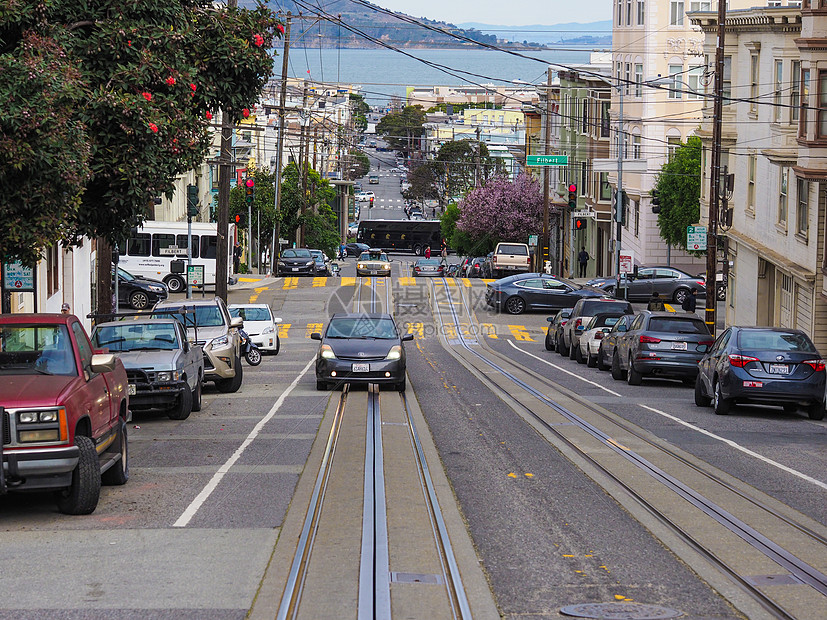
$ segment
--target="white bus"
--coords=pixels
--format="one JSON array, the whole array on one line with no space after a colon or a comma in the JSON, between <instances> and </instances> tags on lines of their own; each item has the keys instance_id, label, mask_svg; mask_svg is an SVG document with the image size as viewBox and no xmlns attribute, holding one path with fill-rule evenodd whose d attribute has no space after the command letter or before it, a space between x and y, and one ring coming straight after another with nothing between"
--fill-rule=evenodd
<instances>
[{"instance_id":1,"label":"white bus","mask_svg":"<svg viewBox=\"0 0 827 620\"><path fill-rule=\"evenodd\" d=\"M181 292L186 290L186 279L188 224L184 222L145 221L141 227L133 229L124 247L120 249L119 266L134 275L164 281L171 292ZM216 274L217 224L192 222L192 265L204 267L204 286L215 286ZM229 224L229 231L226 248L228 269L232 272L233 264L233 254L234 224Z\"/></svg>"}]
</instances>

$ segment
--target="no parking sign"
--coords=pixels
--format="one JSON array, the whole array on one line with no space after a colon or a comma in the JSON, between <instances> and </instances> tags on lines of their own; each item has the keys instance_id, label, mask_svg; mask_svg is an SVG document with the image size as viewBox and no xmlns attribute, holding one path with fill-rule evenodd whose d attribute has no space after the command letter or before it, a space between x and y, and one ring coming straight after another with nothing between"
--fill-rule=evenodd
<instances>
[{"instance_id":1,"label":"no parking sign","mask_svg":"<svg viewBox=\"0 0 827 620\"><path fill-rule=\"evenodd\" d=\"M687 226L687 249L691 251L707 251L707 226Z\"/></svg>"}]
</instances>

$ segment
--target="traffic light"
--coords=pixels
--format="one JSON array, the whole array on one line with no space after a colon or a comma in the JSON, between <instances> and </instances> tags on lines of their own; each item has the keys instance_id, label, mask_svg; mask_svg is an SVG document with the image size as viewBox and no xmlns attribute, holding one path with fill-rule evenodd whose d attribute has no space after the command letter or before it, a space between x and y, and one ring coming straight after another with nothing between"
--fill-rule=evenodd
<instances>
[{"instance_id":1,"label":"traffic light","mask_svg":"<svg viewBox=\"0 0 827 620\"><path fill-rule=\"evenodd\" d=\"M246 219L244 215L245 214L236 214L234 217L234 221L237 228L244 228L246 225Z\"/></svg>"},{"instance_id":2,"label":"traffic light","mask_svg":"<svg viewBox=\"0 0 827 620\"><path fill-rule=\"evenodd\" d=\"M187 216L191 218L197 216L199 212L198 199L198 187L189 183L187 186Z\"/></svg>"},{"instance_id":3,"label":"traffic light","mask_svg":"<svg viewBox=\"0 0 827 620\"><path fill-rule=\"evenodd\" d=\"M570 184L568 187L568 205L570 210L575 210L577 206L577 188L576 184Z\"/></svg>"},{"instance_id":4,"label":"traffic light","mask_svg":"<svg viewBox=\"0 0 827 620\"><path fill-rule=\"evenodd\" d=\"M254 202L255 190L255 182L253 178L247 178L245 181L245 201L248 206L252 206Z\"/></svg>"},{"instance_id":5,"label":"traffic light","mask_svg":"<svg viewBox=\"0 0 827 620\"><path fill-rule=\"evenodd\" d=\"M577 217L574 221L574 227L575 231L581 231L586 230L587 224L586 218Z\"/></svg>"},{"instance_id":6,"label":"traffic light","mask_svg":"<svg viewBox=\"0 0 827 620\"><path fill-rule=\"evenodd\" d=\"M372 197L370 197L369 202L369 208L373 208L374 206L374 198Z\"/></svg>"},{"instance_id":7,"label":"traffic light","mask_svg":"<svg viewBox=\"0 0 827 620\"><path fill-rule=\"evenodd\" d=\"M651 190L651 197L652 213L656 214L660 213L661 208L660 205L658 192L655 190Z\"/></svg>"}]
</instances>

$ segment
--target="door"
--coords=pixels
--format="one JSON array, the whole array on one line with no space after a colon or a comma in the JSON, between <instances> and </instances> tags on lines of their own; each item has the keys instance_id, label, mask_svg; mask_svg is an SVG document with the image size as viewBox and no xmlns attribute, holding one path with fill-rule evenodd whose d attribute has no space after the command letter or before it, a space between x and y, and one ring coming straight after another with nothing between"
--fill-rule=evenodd
<instances>
[{"instance_id":1,"label":"door","mask_svg":"<svg viewBox=\"0 0 827 620\"><path fill-rule=\"evenodd\" d=\"M637 277L631 280L629 284L629 299L633 298L637 300L647 301L651 298L653 290L653 281L655 270L651 268L639 269Z\"/></svg>"},{"instance_id":2,"label":"door","mask_svg":"<svg viewBox=\"0 0 827 620\"><path fill-rule=\"evenodd\" d=\"M91 370L92 352L92 347L80 322L75 322L71 325L80 359L79 373L87 380L84 392L83 404L85 411L90 417L93 437L97 438L106 432L117 417L118 413L113 406L109 378L102 373L96 373Z\"/></svg>"},{"instance_id":3,"label":"door","mask_svg":"<svg viewBox=\"0 0 827 620\"><path fill-rule=\"evenodd\" d=\"M516 283L521 295L531 309L546 308L548 303L543 287L543 280L536 278L531 278Z\"/></svg>"}]
</instances>

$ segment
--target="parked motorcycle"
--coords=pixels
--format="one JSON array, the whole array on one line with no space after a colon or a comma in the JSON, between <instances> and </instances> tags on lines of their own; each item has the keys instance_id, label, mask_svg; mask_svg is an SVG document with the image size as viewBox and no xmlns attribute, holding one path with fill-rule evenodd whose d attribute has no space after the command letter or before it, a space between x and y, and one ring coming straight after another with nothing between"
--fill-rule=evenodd
<instances>
[{"instance_id":1,"label":"parked motorcycle","mask_svg":"<svg viewBox=\"0 0 827 620\"><path fill-rule=\"evenodd\" d=\"M261 353L257 346L251 341L247 333L243 330L239 330L239 334L241 339L241 349L248 364L252 366L258 366L261 362L262 358Z\"/></svg>"}]
</instances>

